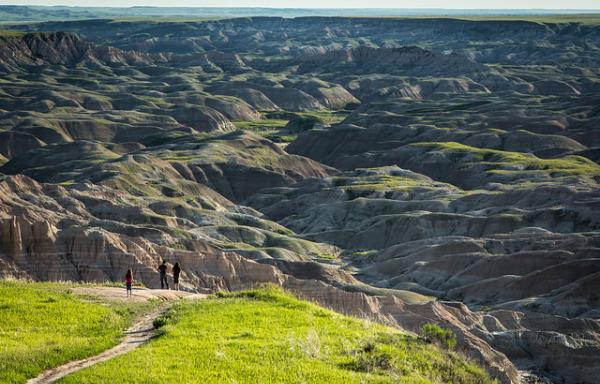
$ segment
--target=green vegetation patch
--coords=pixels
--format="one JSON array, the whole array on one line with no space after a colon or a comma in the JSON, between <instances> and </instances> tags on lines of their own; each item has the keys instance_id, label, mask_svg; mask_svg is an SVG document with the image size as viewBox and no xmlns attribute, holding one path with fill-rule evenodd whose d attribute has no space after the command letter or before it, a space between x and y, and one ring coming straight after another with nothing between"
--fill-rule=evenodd
<instances>
[{"instance_id":1,"label":"green vegetation patch","mask_svg":"<svg viewBox=\"0 0 600 384\"><path fill-rule=\"evenodd\" d=\"M340 315L312 304L298 300L275 288L263 288L248 291L220 294L209 300L179 303L164 317L154 322L160 329L162 335L145 346L125 355L82 371L63 379L60 383L104 383L108 382L135 383L189 383L201 381L205 383L453 383L493 383L482 369L467 361L463 356L392 328Z\"/></svg>"},{"instance_id":2,"label":"green vegetation patch","mask_svg":"<svg viewBox=\"0 0 600 384\"><path fill-rule=\"evenodd\" d=\"M296 137L296 135L286 135L281 133L281 131L287 124L289 120L279 119L262 119L264 120L246 121L233 121L233 123L237 129L245 130L249 130L264 137L276 142L292 142ZM283 136L289 136L291 137L285 137L285 141Z\"/></svg>"},{"instance_id":3,"label":"green vegetation patch","mask_svg":"<svg viewBox=\"0 0 600 384\"><path fill-rule=\"evenodd\" d=\"M431 186L432 183L426 181L408 177L390 175L386 174L378 174L359 177L334 177L333 182L334 186L341 187L351 190L367 190L371 191L394 190L400 190L409 189L420 186Z\"/></svg>"},{"instance_id":4,"label":"green vegetation patch","mask_svg":"<svg viewBox=\"0 0 600 384\"><path fill-rule=\"evenodd\" d=\"M29 378L34 377L46 369L71 361L94 355L113 346L120 340L123 331L128 325L136 312L134 304L113 303L109 308L106 303L85 301L69 292L70 285L51 283L31 283L12 281L0 281L0 383L24 383Z\"/></svg>"},{"instance_id":5,"label":"green vegetation patch","mask_svg":"<svg viewBox=\"0 0 600 384\"><path fill-rule=\"evenodd\" d=\"M303 112L298 112L297 115L306 118L313 118L322 124L335 124L339 123L345 119L350 112L343 110L317 110L313 111Z\"/></svg>"},{"instance_id":6,"label":"green vegetation patch","mask_svg":"<svg viewBox=\"0 0 600 384\"><path fill-rule=\"evenodd\" d=\"M0 29L0 37L19 37L24 35L27 33L20 31L14 30Z\"/></svg>"},{"instance_id":7,"label":"green vegetation patch","mask_svg":"<svg viewBox=\"0 0 600 384\"><path fill-rule=\"evenodd\" d=\"M252 121L235 121L233 122L237 129L245 130L249 130L273 141L287 143L295 140L305 125L309 129L316 123L324 125L330 125L339 123L344 120L350 111L338 110L314 110L316 111L296 112L270 112L264 114L264 119ZM293 121L295 124L288 124Z\"/></svg>"},{"instance_id":8,"label":"green vegetation patch","mask_svg":"<svg viewBox=\"0 0 600 384\"><path fill-rule=\"evenodd\" d=\"M450 184L434 181L417 174L396 174L386 171L385 167L380 168L368 168L374 173L346 176L337 176L332 178L332 186L351 192L365 193L374 192L385 192L389 191L398 192L409 192L418 188L437 189L435 188L446 189L458 193L463 193L459 189Z\"/></svg>"},{"instance_id":9,"label":"green vegetation patch","mask_svg":"<svg viewBox=\"0 0 600 384\"><path fill-rule=\"evenodd\" d=\"M437 150L454 152L470 156L472 161L489 167L488 172L500 174L503 173L512 173L516 172L520 173L529 171L536 172L542 171L553 176L576 175L595 175L600 174L600 166L592 161L580 156L571 155L560 158L552 159L542 159L528 153L513 152L473 147L454 142L431 142L410 144L415 147L423 147Z\"/></svg>"},{"instance_id":10,"label":"green vegetation patch","mask_svg":"<svg viewBox=\"0 0 600 384\"><path fill-rule=\"evenodd\" d=\"M428 323L422 326L422 334L425 339L430 342L437 342L446 348L454 349L457 343L455 334L449 329L440 327L440 326L434 323Z\"/></svg>"}]
</instances>

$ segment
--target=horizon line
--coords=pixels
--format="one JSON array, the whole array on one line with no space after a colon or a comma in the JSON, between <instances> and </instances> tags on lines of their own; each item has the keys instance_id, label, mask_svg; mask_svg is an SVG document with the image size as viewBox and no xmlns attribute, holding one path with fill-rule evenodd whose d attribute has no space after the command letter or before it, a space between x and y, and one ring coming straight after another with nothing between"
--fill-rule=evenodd
<instances>
[{"instance_id":1,"label":"horizon line","mask_svg":"<svg viewBox=\"0 0 600 384\"><path fill-rule=\"evenodd\" d=\"M488 11L567 11L596 12L600 13L600 8L474 8L451 8L429 7L275 7L253 6L175 6L149 5L113 6L96 6L74 5L57 4L53 5L19 4L9 3L11 4L0 3L0 6L31 7L45 7L49 8L53 7L76 8L98 8L104 9L108 8L121 9L146 8L192 9L251 9L274 10L369 10L403 10L452 11L471 11L475 10Z\"/></svg>"}]
</instances>

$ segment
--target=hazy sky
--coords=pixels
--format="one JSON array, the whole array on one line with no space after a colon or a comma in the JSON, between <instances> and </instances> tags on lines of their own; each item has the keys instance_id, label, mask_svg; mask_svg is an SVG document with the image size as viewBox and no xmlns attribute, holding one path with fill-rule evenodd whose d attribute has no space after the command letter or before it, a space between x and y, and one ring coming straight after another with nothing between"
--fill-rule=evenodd
<instances>
[{"instance_id":1,"label":"hazy sky","mask_svg":"<svg viewBox=\"0 0 600 384\"><path fill-rule=\"evenodd\" d=\"M529 9L533 8L556 9L600 9L600 0L476 0L370 0L226 0L206 0L200 1L196 0L16 0L10 1L0 0L0 4L39 5L106 6L126 7L135 5L158 6L215 7L226 7L230 6L249 7L318 8L322 7L331 8L426 8L480 8Z\"/></svg>"}]
</instances>

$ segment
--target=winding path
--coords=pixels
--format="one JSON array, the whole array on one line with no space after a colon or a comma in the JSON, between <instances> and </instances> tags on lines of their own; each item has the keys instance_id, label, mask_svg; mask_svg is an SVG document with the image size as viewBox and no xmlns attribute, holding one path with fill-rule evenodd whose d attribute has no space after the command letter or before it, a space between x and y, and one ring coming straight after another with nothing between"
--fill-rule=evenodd
<instances>
[{"instance_id":1,"label":"winding path","mask_svg":"<svg viewBox=\"0 0 600 384\"><path fill-rule=\"evenodd\" d=\"M69 362L57 367L49 369L43 372L35 378L28 380L26 384L45 384L52 383L70 374L99 363L112 359L135 349L147 342L157 334L152 321L167 311L170 306L168 301L153 310L139 317L131 327L125 331L122 341L117 345L97 355L84 359ZM206 295L178 293L174 295L174 291L157 291L147 290L142 295L142 300L146 300L150 298L160 298L165 299L165 296L177 298L196 299L205 298ZM79 293L88 294L98 294L98 296L120 299L123 295L124 290L114 291L110 288L85 288ZM113 292L117 296L112 296ZM136 298L139 300L140 295Z\"/></svg>"}]
</instances>

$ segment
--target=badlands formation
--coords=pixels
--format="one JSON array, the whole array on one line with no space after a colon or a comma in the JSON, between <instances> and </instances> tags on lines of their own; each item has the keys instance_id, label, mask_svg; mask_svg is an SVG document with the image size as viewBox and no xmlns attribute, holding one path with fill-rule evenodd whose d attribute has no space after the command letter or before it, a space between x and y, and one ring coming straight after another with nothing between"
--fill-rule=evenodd
<instances>
[{"instance_id":1,"label":"badlands formation","mask_svg":"<svg viewBox=\"0 0 600 384\"><path fill-rule=\"evenodd\" d=\"M461 349L486 367L501 383L598 383L600 370L600 27L589 24L518 21L470 21L451 19L272 18L262 17L190 22L93 20L14 24L0 41L0 276L38 280L119 281L130 266L147 287L159 287L157 267L162 259L183 264L183 287L203 293L238 289L271 282L342 313L366 317L417 332L423 323L434 321L454 329Z\"/></svg>"}]
</instances>

